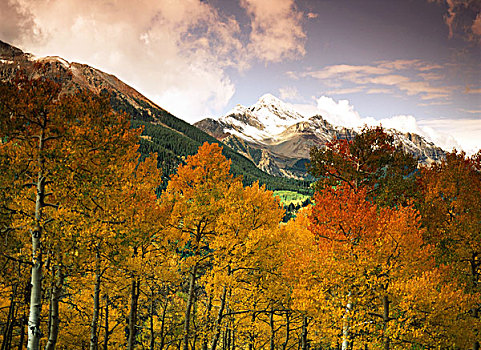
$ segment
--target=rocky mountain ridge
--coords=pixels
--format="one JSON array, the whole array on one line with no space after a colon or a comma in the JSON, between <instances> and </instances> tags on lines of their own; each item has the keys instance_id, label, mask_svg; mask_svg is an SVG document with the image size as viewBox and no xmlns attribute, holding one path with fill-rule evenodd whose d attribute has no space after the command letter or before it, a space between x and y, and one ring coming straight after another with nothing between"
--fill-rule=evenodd
<instances>
[{"instance_id":1,"label":"rocky mountain ridge","mask_svg":"<svg viewBox=\"0 0 481 350\"><path fill-rule=\"evenodd\" d=\"M249 107L238 105L228 113L217 120L210 118L199 121L193 125L215 137L250 159L261 169L271 174L303 179L307 177L305 166L309 159L309 152L312 147L321 147L334 139L352 139L358 131L345 127L332 125L319 115L311 116L304 116L288 104L270 94L265 94L255 104ZM400 132L391 128L388 132L392 134L405 151L409 152L419 159L420 163L429 163L438 161L444 157L444 151L432 143L417 134Z\"/></svg>"},{"instance_id":2,"label":"rocky mountain ridge","mask_svg":"<svg viewBox=\"0 0 481 350\"><path fill-rule=\"evenodd\" d=\"M168 180L169 176L174 173L178 164L183 162L186 156L195 154L200 146L205 142L218 143L223 147L223 155L232 160L231 171L235 176L242 176L245 185L249 185L256 181L266 185L269 190L291 190L299 192L310 192L309 182L283 177L275 177L260 170L251 160L236 152L220 141L199 129L171 114L113 75L101 71L88 65L67 61L61 57L53 56L38 58L4 42L0 41L0 81L13 81L17 74L21 73L30 78L37 78L44 77L54 81L61 85L63 93L74 93L80 91L87 91L108 96L113 109L120 112L125 112L131 116L133 126L143 126L144 130L139 149L144 155L154 152L158 154L158 161L164 175L164 180Z\"/></svg>"}]
</instances>

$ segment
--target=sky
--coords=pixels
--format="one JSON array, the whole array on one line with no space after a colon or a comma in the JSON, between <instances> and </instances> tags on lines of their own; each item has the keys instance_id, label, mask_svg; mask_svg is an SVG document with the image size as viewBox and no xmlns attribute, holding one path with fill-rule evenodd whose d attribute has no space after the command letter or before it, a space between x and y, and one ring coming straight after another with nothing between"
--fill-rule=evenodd
<instances>
[{"instance_id":1,"label":"sky","mask_svg":"<svg viewBox=\"0 0 481 350\"><path fill-rule=\"evenodd\" d=\"M0 39L37 56L60 56L67 60L88 64L116 76L173 114L191 123L207 117L220 117L238 104L252 106L263 94L271 93L308 115L320 114L331 123L352 127L378 124L420 134L447 150L462 149L470 155L481 148L481 0L154 0L0 0Z\"/></svg>"}]
</instances>

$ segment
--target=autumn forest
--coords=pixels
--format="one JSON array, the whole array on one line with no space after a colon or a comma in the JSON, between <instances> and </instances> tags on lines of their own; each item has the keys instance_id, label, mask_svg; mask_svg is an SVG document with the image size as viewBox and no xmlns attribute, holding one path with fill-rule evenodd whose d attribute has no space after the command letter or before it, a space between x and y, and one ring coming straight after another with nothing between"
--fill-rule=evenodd
<instances>
[{"instance_id":1,"label":"autumn forest","mask_svg":"<svg viewBox=\"0 0 481 350\"><path fill-rule=\"evenodd\" d=\"M287 350L330 349L479 349L481 334L481 151L471 157L453 150L442 162L419 166L417 160L397 147L395 140L381 128L366 128L352 140L334 140L322 148L312 148L309 171L315 179L311 203L287 221L279 198L257 181L248 185L230 172L231 161L222 156L222 147L215 143L202 145L196 154L185 158L173 174L160 174L157 154L145 155L138 152L143 127L131 128L130 115L113 112L107 97L86 93L66 94L52 80L19 78L12 83L0 83L0 349L111 349L190 350L278 349Z\"/></svg>"}]
</instances>

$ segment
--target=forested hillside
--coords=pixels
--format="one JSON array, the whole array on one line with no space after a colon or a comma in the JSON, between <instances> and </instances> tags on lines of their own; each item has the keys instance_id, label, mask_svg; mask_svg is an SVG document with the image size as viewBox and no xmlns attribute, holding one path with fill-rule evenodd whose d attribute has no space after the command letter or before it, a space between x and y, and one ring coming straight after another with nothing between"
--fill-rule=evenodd
<instances>
[{"instance_id":1,"label":"forested hillside","mask_svg":"<svg viewBox=\"0 0 481 350\"><path fill-rule=\"evenodd\" d=\"M140 151L144 153L152 151L157 152L159 156L159 163L164 181L168 180L170 176L186 156L194 154L203 142L218 143L223 146L223 154L232 161L232 172L236 175L242 175L244 184L251 184L256 180L273 190L290 190L306 194L312 194L309 181L302 181L281 177L272 176L258 169L250 160L234 151L203 131L178 118L154 103L137 91L114 76L84 64L70 63L59 57L36 58L0 40L0 81L14 81L19 74L32 78L42 77L50 79L61 85L61 93L72 94L87 90L92 93L101 95L108 99L113 110L126 113L133 121L133 126L145 125L144 132L145 137L141 143Z\"/></svg>"},{"instance_id":2,"label":"forested hillside","mask_svg":"<svg viewBox=\"0 0 481 350\"><path fill-rule=\"evenodd\" d=\"M311 172L318 179L312 203L283 224L284 212L274 194L256 182L248 185L231 173L231 163L218 143L187 146L198 149L183 160L165 184L156 161L165 161L169 133L147 123L143 132L127 115L115 112L106 98L90 93L62 94L60 85L47 80L19 78L13 83L0 83L0 349L208 349L212 350L259 349L479 349L481 293L481 152L469 158L464 153L450 153L441 164L418 168L414 159L397 147L393 139L380 128L366 129L352 140L332 140L325 149L311 150ZM152 149L160 154L146 154Z\"/></svg>"},{"instance_id":3,"label":"forested hillside","mask_svg":"<svg viewBox=\"0 0 481 350\"><path fill-rule=\"evenodd\" d=\"M242 176L244 185L249 185L256 181L266 185L269 190L289 190L304 194L312 194L311 181L302 181L289 178L272 176L260 170L248 159L223 144L219 141L179 119L169 119L172 123L172 128L152 123L132 120L132 126L137 127L142 126L143 128L139 151L144 155L154 152L158 154L159 165L164 175L164 180L168 180L170 174L173 174L176 168L187 155L193 155L204 142L215 143L223 146L223 155L232 161L231 168L232 173L236 176Z\"/></svg>"}]
</instances>

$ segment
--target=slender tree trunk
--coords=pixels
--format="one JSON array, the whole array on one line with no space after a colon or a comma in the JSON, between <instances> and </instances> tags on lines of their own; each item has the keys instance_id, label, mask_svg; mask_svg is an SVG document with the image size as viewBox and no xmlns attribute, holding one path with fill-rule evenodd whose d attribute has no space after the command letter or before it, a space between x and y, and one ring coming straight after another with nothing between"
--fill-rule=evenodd
<instances>
[{"instance_id":1,"label":"slender tree trunk","mask_svg":"<svg viewBox=\"0 0 481 350\"><path fill-rule=\"evenodd\" d=\"M387 333L387 329L388 323L390 319L389 314L389 306L390 302L388 296L384 294L383 299L383 318L384 346L384 350L389 350L390 346L390 339L388 335L385 333Z\"/></svg>"},{"instance_id":2,"label":"slender tree trunk","mask_svg":"<svg viewBox=\"0 0 481 350\"><path fill-rule=\"evenodd\" d=\"M42 335L40 327L40 316L42 305L41 301L42 289L42 256L41 243L40 241L42 229L40 226L36 226L31 232L32 240L32 259L31 282L30 310L29 314L28 329L28 337L27 350L39 350L39 342ZM44 200L38 197L43 197L44 189L44 179L42 176L39 180L39 187L40 195L37 193L37 203ZM40 222L40 215L36 215L38 218L37 222ZM40 207L40 203L36 206Z\"/></svg>"},{"instance_id":3,"label":"slender tree trunk","mask_svg":"<svg viewBox=\"0 0 481 350\"><path fill-rule=\"evenodd\" d=\"M255 336L252 330L252 333L250 335L250 339L248 347L249 350L253 350L254 346ZM254 324L256 316L256 314L254 311L252 314L251 323Z\"/></svg>"},{"instance_id":4,"label":"slender tree trunk","mask_svg":"<svg viewBox=\"0 0 481 350\"><path fill-rule=\"evenodd\" d=\"M14 286L11 294L9 310L5 327L4 332L1 350L6 350L10 349L11 345L11 339L10 335L12 332L14 322L15 304L15 298L18 285L19 284L15 284Z\"/></svg>"},{"instance_id":5,"label":"slender tree trunk","mask_svg":"<svg viewBox=\"0 0 481 350\"><path fill-rule=\"evenodd\" d=\"M183 348L183 350L189 350L189 334L190 330L191 312L194 296L197 268L197 263L192 268L190 275L189 282L189 286L187 303L185 312L184 325Z\"/></svg>"},{"instance_id":6,"label":"slender tree trunk","mask_svg":"<svg viewBox=\"0 0 481 350\"><path fill-rule=\"evenodd\" d=\"M50 308L49 331L49 337L46 345L45 350L54 350L58 338L59 328L59 321L60 323L59 314L59 301L61 297L64 278L60 267L57 267L55 275L55 279L52 288L51 293Z\"/></svg>"},{"instance_id":7,"label":"slender tree trunk","mask_svg":"<svg viewBox=\"0 0 481 350\"><path fill-rule=\"evenodd\" d=\"M269 318L270 332L270 350L275 350L275 333L274 316L274 312L271 310L269 314Z\"/></svg>"},{"instance_id":8,"label":"slender tree trunk","mask_svg":"<svg viewBox=\"0 0 481 350\"><path fill-rule=\"evenodd\" d=\"M218 312L217 318L215 324L215 332L211 345L211 350L216 350L221 331L221 324L223 316L224 308L225 308L227 289L224 285L221 297L221 303Z\"/></svg>"},{"instance_id":9,"label":"slender tree trunk","mask_svg":"<svg viewBox=\"0 0 481 350\"><path fill-rule=\"evenodd\" d=\"M307 318L305 315L303 318L302 330L301 337L301 349L303 350L307 350L308 348L308 339L307 322Z\"/></svg>"},{"instance_id":10,"label":"slender tree trunk","mask_svg":"<svg viewBox=\"0 0 481 350\"><path fill-rule=\"evenodd\" d=\"M167 312L168 304L168 297L166 294L165 303L165 304L162 311L161 328L160 332L160 336L161 338L159 350L163 350L165 343L165 336L166 338L165 331L165 321Z\"/></svg>"},{"instance_id":11,"label":"slender tree trunk","mask_svg":"<svg viewBox=\"0 0 481 350\"><path fill-rule=\"evenodd\" d=\"M344 321L342 334L343 338L341 350L348 350L350 344L349 339L350 319L350 314L352 310L352 305L350 293L348 295L348 302L346 306L345 313L343 317Z\"/></svg>"},{"instance_id":12,"label":"slender tree trunk","mask_svg":"<svg viewBox=\"0 0 481 350\"><path fill-rule=\"evenodd\" d=\"M477 288L478 284L479 274L479 267L480 265L478 257L478 253L473 253L470 262L471 271L472 285L473 290ZM475 339L473 342L473 350L478 350L480 349L480 345L479 341ZM475 318L479 318L479 309L477 308L473 310L473 317Z\"/></svg>"},{"instance_id":13,"label":"slender tree trunk","mask_svg":"<svg viewBox=\"0 0 481 350\"><path fill-rule=\"evenodd\" d=\"M226 350L227 340L227 331L226 329L223 333L222 340L222 350Z\"/></svg>"},{"instance_id":14,"label":"slender tree trunk","mask_svg":"<svg viewBox=\"0 0 481 350\"><path fill-rule=\"evenodd\" d=\"M41 242L42 228L41 224L43 208L45 205L45 185L46 179L44 175L44 170L45 162L43 154L44 149L46 122L46 117L42 126L42 130L41 134L38 138L38 148L39 154L37 159L38 171L35 208L35 226L31 231L32 253L31 285L30 306L28 325L28 335L27 350L39 350L39 342L42 335L40 327L40 317L42 306L41 302L42 292L42 255Z\"/></svg>"},{"instance_id":15,"label":"slender tree trunk","mask_svg":"<svg viewBox=\"0 0 481 350\"><path fill-rule=\"evenodd\" d=\"M206 311L208 323L210 322L210 314L212 306L212 296L209 295L208 299L207 308L207 313ZM208 340L207 336L205 336L203 341L201 350L207 350L208 348Z\"/></svg>"},{"instance_id":16,"label":"slender tree trunk","mask_svg":"<svg viewBox=\"0 0 481 350\"><path fill-rule=\"evenodd\" d=\"M154 323L154 316L155 306L154 293L152 288L151 292L151 296L150 315L150 350L154 350L155 342Z\"/></svg>"},{"instance_id":17,"label":"slender tree trunk","mask_svg":"<svg viewBox=\"0 0 481 350\"><path fill-rule=\"evenodd\" d=\"M290 314L288 310L286 313L286 337L282 347L283 350L286 350L287 348L290 336Z\"/></svg>"},{"instance_id":18,"label":"slender tree trunk","mask_svg":"<svg viewBox=\"0 0 481 350\"><path fill-rule=\"evenodd\" d=\"M226 350L229 350L230 349L231 339L231 335L232 333L230 328L227 328L226 332L227 332L226 346Z\"/></svg>"},{"instance_id":19,"label":"slender tree trunk","mask_svg":"<svg viewBox=\"0 0 481 350\"><path fill-rule=\"evenodd\" d=\"M96 251L96 266L94 288L94 301L93 314L90 329L90 350L98 350L98 337L97 333L99 316L100 306L100 289L101 279L100 252L100 248L97 244Z\"/></svg>"},{"instance_id":20,"label":"slender tree trunk","mask_svg":"<svg viewBox=\"0 0 481 350\"><path fill-rule=\"evenodd\" d=\"M31 282L30 311L28 325L28 339L27 350L39 350L39 341L42 335L40 328L40 316L42 305L41 301L42 287L42 261L41 238L42 228L37 224L34 229L31 230L32 248L32 259ZM39 224L41 217L41 203L43 202L44 192L44 187L45 180L40 172L39 177L37 191L36 220Z\"/></svg>"},{"instance_id":21,"label":"slender tree trunk","mask_svg":"<svg viewBox=\"0 0 481 350\"><path fill-rule=\"evenodd\" d=\"M131 287L130 315L129 316L129 332L128 345L127 350L133 350L135 346L136 339L136 335L137 311L139 292L140 282L137 278L132 278Z\"/></svg>"},{"instance_id":22,"label":"slender tree trunk","mask_svg":"<svg viewBox=\"0 0 481 350\"><path fill-rule=\"evenodd\" d=\"M20 341L19 339L18 349L16 350L23 350L24 346L25 338L25 325L27 325L27 321L28 323L25 313L22 317L21 326Z\"/></svg>"},{"instance_id":23,"label":"slender tree trunk","mask_svg":"<svg viewBox=\"0 0 481 350\"><path fill-rule=\"evenodd\" d=\"M109 297L107 293L105 296L106 303L105 308L105 322L104 326L105 330L104 337L103 346L103 350L108 350L108 344L110 335L109 326Z\"/></svg>"}]
</instances>

